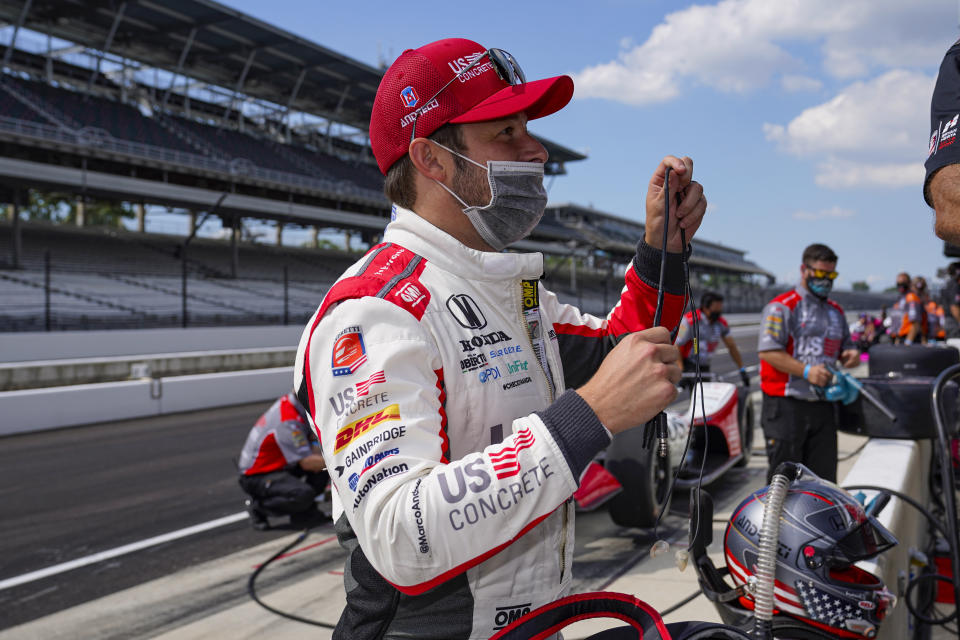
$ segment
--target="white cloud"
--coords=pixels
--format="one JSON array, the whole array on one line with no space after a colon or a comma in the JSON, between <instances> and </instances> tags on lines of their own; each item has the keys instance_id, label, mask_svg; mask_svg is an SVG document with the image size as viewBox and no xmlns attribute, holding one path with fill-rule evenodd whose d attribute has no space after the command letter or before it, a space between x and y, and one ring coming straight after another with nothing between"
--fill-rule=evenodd
<instances>
[{"instance_id":1,"label":"white cloud","mask_svg":"<svg viewBox=\"0 0 960 640\"><path fill-rule=\"evenodd\" d=\"M893 158L920 154L924 151L919 146L926 142L929 102L936 79L921 73L903 70L893 70L869 81L852 83L827 102L807 109L785 126L765 123L763 127L767 139L779 143L787 152L802 156L816 153L839 152L875 157L878 152Z\"/></svg>"},{"instance_id":2,"label":"white cloud","mask_svg":"<svg viewBox=\"0 0 960 640\"><path fill-rule=\"evenodd\" d=\"M864 161L855 161L832 158L818 165L815 181L819 186L837 189L867 187L894 188L913 186L919 188L923 182L925 171L922 162L904 163L890 163L874 164Z\"/></svg>"},{"instance_id":3,"label":"white cloud","mask_svg":"<svg viewBox=\"0 0 960 640\"><path fill-rule=\"evenodd\" d=\"M895 188L921 184L924 174L923 165L913 159L923 157L927 131L929 100L936 79L922 73L898 69L887 72L877 78L849 85L827 102L806 109L786 125L765 123L762 128L767 139L778 144L782 150L799 157L815 157L819 159L815 180L818 185L830 188L880 187Z\"/></svg>"},{"instance_id":4,"label":"white cloud","mask_svg":"<svg viewBox=\"0 0 960 640\"><path fill-rule=\"evenodd\" d=\"M823 87L823 83L818 79L807 76L787 74L781 77L781 85L784 90L790 92L795 92L818 91Z\"/></svg>"},{"instance_id":5,"label":"white cloud","mask_svg":"<svg viewBox=\"0 0 960 640\"><path fill-rule=\"evenodd\" d=\"M810 221L825 219L848 218L857 215L853 210L845 209L838 206L835 206L830 208L821 210L816 212L798 211L793 213L792 217L799 220Z\"/></svg>"},{"instance_id":6,"label":"white cloud","mask_svg":"<svg viewBox=\"0 0 960 640\"><path fill-rule=\"evenodd\" d=\"M785 90L795 90L797 78L810 75L810 68L821 68L825 73L838 78L862 77L874 70L927 66L941 57L953 33L954 9L938 0L846 0L840 3L835 0L723 0L713 5L695 5L667 15L642 44L636 45L628 38L621 39L618 58L586 68L575 75L578 97L599 97L636 105L664 102L679 96L687 83L706 85L724 92L746 92L766 85L779 74ZM818 58L805 61L792 52L800 45L815 45Z\"/></svg>"}]
</instances>

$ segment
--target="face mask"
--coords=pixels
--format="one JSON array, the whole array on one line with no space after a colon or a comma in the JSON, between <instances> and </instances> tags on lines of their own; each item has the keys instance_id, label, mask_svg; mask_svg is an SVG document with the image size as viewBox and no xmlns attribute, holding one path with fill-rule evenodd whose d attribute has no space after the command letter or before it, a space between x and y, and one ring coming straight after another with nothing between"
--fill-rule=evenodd
<instances>
[{"instance_id":1,"label":"face mask","mask_svg":"<svg viewBox=\"0 0 960 640\"><path fill-rule=\"evenodd\" d=\"M806 281L807 288L811 293L820 298L826 298L832 290L833 280L826 278L815 278L809 277Z\"/></svg>"},{"instance_id":2,"label":"face mask","mask_svg":"<svg viewBox=\"0 0 960 640\"><path fill-rule=\"evenodd\" d=\"M909 284L899 284L898 282L897 286L897 290L901 293L907 293L909 290Z\"/></svg>"},{"instance_id":3,"label":"face mask","mask_svg":"<svg viewBox=\"0 0 960 640\"><path fill-rule=\"evenodd\" d=\"M720 317L721 316L721 312L711 312L706 314L707 317L710 322L716 322Z\"/></svg>"},{"instance_id":4,"label":"face mask","mask_svg":"<svg viewBox=\"0 0 960 640\"><path fill-rule=\"evenodd\" d=\"M443 183L436 182L464 206L463 212L484 241L496 251L501 251L507 246L527 236L536 226L542 217L547 201L547 195L543 185L544 164L536 162L488 161L486 167L442 145L437 145L487 171L491 197L490 203L483 207L469 205Z\"/></svg>"}]
</instances>

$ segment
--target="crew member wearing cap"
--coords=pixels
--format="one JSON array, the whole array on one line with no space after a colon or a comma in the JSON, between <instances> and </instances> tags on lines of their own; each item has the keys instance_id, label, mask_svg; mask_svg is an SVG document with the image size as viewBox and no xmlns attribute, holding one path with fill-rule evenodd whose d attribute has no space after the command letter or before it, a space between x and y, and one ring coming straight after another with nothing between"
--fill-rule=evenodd
<instances>
[{"instance_id":1,"label":"crew member wearing cap","mask_svg":"<svg viewBox=\"0 0 960 640\"><path fill-rule=\"evenodd\" d=\"M573 81L566 75L527 83L512 55L464 39L446 39L404 52L385 73L375 98L370 125L371 145L394 208L381 244L374 247L333 285L302 335L295 368L295 387L317 428L334 487L334 514L339 540L349 553L344 578L347 599L334 638L487 638L523 613L569 592L574 544L572 495L587 464L619 431L645 423L674 399L680 371L678 350L669 341L684 307L681 226L689 240L700 225L707 205L688 158L664 157L648 183L645 237L625 274L622 297L607 318L593 317L563 303L542 285L543 256L501 250L529 234L544 213L543 169L548 152L527 130L527 122L562 109L573 95ZM665 175L669 166L670 221L662 327L652 329L659 275Z\"/></svg>"}]
</instances>

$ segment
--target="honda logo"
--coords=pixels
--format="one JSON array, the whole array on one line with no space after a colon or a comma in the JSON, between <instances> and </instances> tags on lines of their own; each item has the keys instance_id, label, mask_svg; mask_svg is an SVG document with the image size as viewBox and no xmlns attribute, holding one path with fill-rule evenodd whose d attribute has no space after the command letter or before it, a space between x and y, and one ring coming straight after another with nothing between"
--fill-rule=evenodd
<instances>
[{"instance_id":1,"label":"honda logo","mask_svg":"<svg viewBox=\"0 0 960 640\"><path fill-rule=\"evenodd\" d=\"M481 329L487 325L486 318L475 301L469 295L463 294L454 294L446 302L447 307L460 325L466 328L477 330Z\"/></svg>"}]
</instances>

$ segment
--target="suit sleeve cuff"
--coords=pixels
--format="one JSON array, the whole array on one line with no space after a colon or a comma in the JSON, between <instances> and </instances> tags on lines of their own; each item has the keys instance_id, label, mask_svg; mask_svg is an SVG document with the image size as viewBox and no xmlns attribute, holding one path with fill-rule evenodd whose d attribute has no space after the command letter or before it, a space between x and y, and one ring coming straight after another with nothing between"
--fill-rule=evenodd
<instances>
[{"instance_id":1,"label":"suit sleeve cuff","mask_svg":"<svg viewBox=\"0 0 960 640\"><path fill-rule=\"evenodd\" d=\"M641 239L637 245L637 250L633 262L633 267L638 277L646 284L654 289L658 289L661 258L661 251ZM667 293L680 296L684 295L683 269L682 264L683 254L667 252L666 269L664 277L664 288ZM692 247L688 244L685 252L688 259L692 251Z\"/></svg>"},{"instance_id":2,"label":"suit sleeve cuff","mask_svg":"<svg viewBox=\"0 0 960 640\"><path fill-rule=\"evenodd\" d=\"M579 478L585 468L598 452L607 447L611 440L609 432L600 421L592 409L582 397L573 390L567 390L551 405L537 414L546 426L563 454L574 478Z\"/></svg>"}]
</instances>

